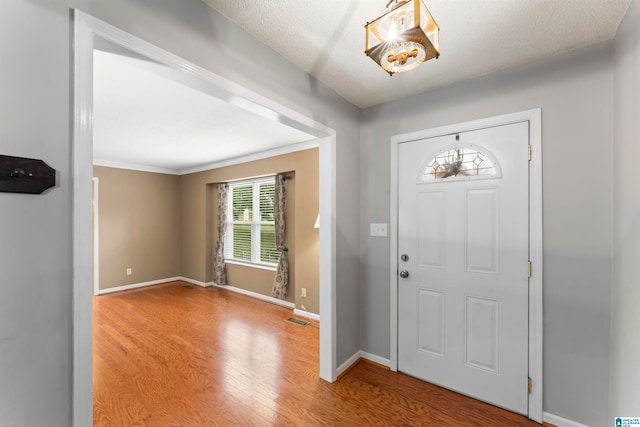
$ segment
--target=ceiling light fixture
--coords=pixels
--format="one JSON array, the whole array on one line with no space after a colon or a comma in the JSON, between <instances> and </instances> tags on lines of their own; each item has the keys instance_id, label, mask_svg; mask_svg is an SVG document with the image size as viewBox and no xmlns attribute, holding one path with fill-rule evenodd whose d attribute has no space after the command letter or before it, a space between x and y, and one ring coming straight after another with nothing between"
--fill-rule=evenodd
<instances>
[{"instance_id":1,"label":"ceiling light fixture","mask_svg":"<svg viewBox=\"0 0 640 427\"><path fill-rule=\"evenodd\" d=\"M422 0L390 0L379 17L365 25L366 35L366 54L391 75L397 72L405 72L413 69L426 60L439 57L439 27L424 4Z\"/></svg>"}]
</instances>

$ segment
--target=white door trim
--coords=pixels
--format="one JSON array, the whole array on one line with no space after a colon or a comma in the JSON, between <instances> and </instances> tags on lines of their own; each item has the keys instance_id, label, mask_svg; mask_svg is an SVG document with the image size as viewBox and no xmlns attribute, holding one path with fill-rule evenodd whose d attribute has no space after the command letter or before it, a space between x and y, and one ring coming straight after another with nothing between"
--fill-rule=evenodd
<instances>
[{"instance_id":1,"label":"white door trim","mask_svg":"<svg viewBox=\"0 0 640 427\"><path fill-rule=\"evenodd\" d=\"M99 245L99 177L92 177L93 189L93 295L99 295L100 291L99 280L100 276L99 272L100 268Z\"/></svg>"},{"instance_id":2,"label":"white door trim","mask_svg":"<svg viewBox=\"0 0 640 427\"><path fill-rule=\"evenodd\" d=\"M532 265L532 274L529 280L529 373L532 383L532 391L529 397L529 418L542 424L543 416L542 404L543 374L542 366L543 358L543 275L542 189L541 122L541 109L534 109L515 113L392 136L390 147L390 272L390 370L397 371L398 364L398 284L397 280L398 238L397 232L398 220L398 148L401 143L439 136L526 121L529 121L529 138L532 149L532 156L530 164L530 239L529 248Z\"/></svg>"},{"instance_id":3,"label":"white door trim","mask_svg":"<svg viewBox=\"0 0 640 427\"><path fill-rule=\"evenodd\" d=\"M96 38L108 41L168 66L168 70L176 80L256 113L276 120L316 136L319 144L320 181L320 316L322 320L320 331L320 377L329 382L335 381L337 376L336 333L336 130L261 95L182 59L166 51L74 8L73 13L73 105L74 113L72 158L73 278L73 425L83 426L92 424L92 266L91 195L93 148L92 132L93 76L93 49Z\"/></svg>"}]
</instances>

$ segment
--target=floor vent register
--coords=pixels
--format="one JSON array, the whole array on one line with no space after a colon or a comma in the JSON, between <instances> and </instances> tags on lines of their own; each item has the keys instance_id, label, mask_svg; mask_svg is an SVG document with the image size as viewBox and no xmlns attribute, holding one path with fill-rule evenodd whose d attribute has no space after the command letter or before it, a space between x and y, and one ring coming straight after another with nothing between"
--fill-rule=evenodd
<instances>
[{"instance_id":1,"label":"floor vent register","mask_svg":"<svg viewBox=\"0 0 640 427\"><path fill-rule=\"evenodd\" d=\"M309 323L302 320L291 317L287 319L285 319L289 322L303 326L309 325L307 324Z\"/></svg>"}]
</instances>

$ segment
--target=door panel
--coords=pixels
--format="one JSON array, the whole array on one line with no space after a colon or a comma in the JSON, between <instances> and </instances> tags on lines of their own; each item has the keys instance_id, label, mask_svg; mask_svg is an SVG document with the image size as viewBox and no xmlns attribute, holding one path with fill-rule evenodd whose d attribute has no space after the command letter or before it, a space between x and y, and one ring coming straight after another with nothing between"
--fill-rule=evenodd
<instances>
[{"instance_id":1,"label":"door panel","mask_svg":"<svg viewBox=\"0 0 640 427\"><path fill-rule=\"evenodd\" d=\"M438 356L444 356L444 338L445 334L444 325L444 293L425 289L419 289L418 294L418 314L420 317L418 321L418 336L419 342L418 349L425 352Z\"/></svg>"},{"instance_id":2,"label":"door panel","mask_svg":"<svg viewBox=\"0 0 640 427\"><path fill-rule=\"evenodd\" d=\"M408 261L398 260L399 270L407 270L408 278L398 278L398 370L522 414L527 414L528 344L528 213L528 121L469 132L432 138L399 144L398 253L408 255Z\"/></svg>"},{"instance_id":3,"label":"door panel","mask_svg":"<svg viewBox=\"0 0 640 427\"><path fill-rule=\"evenodd\" d=\"M465 363L469 366L490 371L496 373L498 372L498 357L500 344L499 321L498 313L499 311L499 301L485 298L481 298L470 296L466 296L465 307L465 315L466 319L465 330Z\"/></svg>"},{"instance_id":4,"label":"door panel","mask_svg":"<svg viewBox=\"0 0 640 427\"><path fill-rule=\"evenodd\" d=\"M499 254L499 188L467 189L465 196L465 249L466 271L474 272L498 274Z\"/></svg>"},{"instance_id":5,"label":"door panel","mask_svg":"<svg viewBox=\"0 0 640 427\"><path fill-rule=\"evenodd\" d=\"M446 223L445 212L445 201L444 192L436 192L432 193L420 193L418 196L418 210L417 214L418 222L418 233L419 237L418 242L419 246L418 250L419 262L419 266L442 268L444 267L444 256L445 252L444 237Z\"/></svg>"}]
</instances>

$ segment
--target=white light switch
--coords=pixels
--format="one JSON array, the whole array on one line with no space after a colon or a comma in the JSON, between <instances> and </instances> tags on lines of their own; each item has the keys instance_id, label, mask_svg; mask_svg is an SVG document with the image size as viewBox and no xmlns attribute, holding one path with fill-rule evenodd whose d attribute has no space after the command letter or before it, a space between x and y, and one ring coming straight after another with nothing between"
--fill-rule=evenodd
<instances>
[{"instance_id":1,"label":"white light switch","mask_svg":"<svg viewBox=\"0 0 640 427\"><path fill-rule=\"evenodd\" d=\"M387 224L385 223L371 223L370 226L370 234L371 236L380 237L387 237Z\"/></svg>"}]
</instances>

